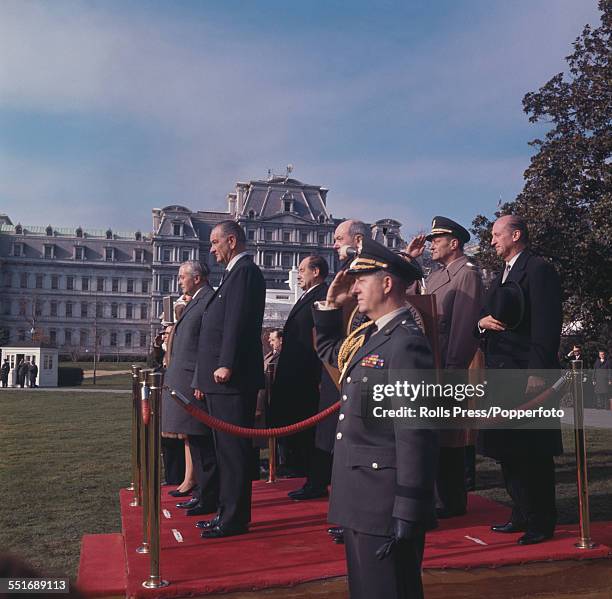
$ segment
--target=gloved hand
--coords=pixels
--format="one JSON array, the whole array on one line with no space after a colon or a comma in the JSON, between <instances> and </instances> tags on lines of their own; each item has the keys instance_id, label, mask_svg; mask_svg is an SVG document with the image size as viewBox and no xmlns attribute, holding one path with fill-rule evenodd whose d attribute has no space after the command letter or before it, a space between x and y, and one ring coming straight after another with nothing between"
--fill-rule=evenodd
<instances>
[{"instance_id":1,"label":"gloved hand","mask_svg":"<svg viewBox=\"0 0 612 599\"><path fill-rule=\"evenodd\" d=\"M398 518L393 518L393 536L380 547L376 552L376 557L380 560L384 559L390 555L394 549L396 544L398 543L415 539L422 529L416 522L409 521Z\"/></svg>"}]
</instances>

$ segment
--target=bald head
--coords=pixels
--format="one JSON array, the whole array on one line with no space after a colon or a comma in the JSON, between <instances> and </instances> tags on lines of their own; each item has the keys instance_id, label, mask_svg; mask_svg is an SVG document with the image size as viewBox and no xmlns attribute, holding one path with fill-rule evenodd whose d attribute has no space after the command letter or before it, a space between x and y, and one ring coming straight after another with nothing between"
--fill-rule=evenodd
<instances>
[{"instance_id":1,"label":"bald head","mask_svg":"<svg viewBox=\"0 0 612 599\"><path fill-rule=\"evenodd\" d=\"M352 247L356 249L363 238L370 235L370 231L367 225L361 221L353 219L349 219L339 224L334 233L334 248L338 253L340 260L346 259L346 247Z\"/></svg>"},{"instance_id":2,"label":"bald head","mask_svg":"<svg viewBox=\"0 0 612 599\"><path fill-rule=\"evenodd\" d=\"M500 258L507 262L527 247L529 238L527 225L524 219L516 215L508 215L498 218L495 222L492 229L492 237L491 244Z\"/></svg>"}]
</instances>

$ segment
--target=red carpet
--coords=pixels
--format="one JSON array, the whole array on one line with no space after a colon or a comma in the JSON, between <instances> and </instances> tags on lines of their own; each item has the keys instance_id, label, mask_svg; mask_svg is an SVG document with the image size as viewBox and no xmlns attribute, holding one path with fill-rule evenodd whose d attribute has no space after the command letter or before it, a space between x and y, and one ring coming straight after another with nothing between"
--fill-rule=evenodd
<instances>
[{"instance_id":1,"label":"red carpet","mask_svg":"<svg viewBox=\"0 0 612 599\"><path fill-rule=\"evenodd\" d=\"M175 506L177 500L168 496L165 488L161 507L169 512L170 518L162 517L161 553L161 574L171 585L153 592L142 588L141 584L148 576L149 558L134 552L141 542L141 509L129 507L130 493L121 490L122 523L127 561L127 584L122 593L130 597L173 597L287 586L346 574L343 547L333 544L326 533L327 500L292 502L285 493L301 486L302 480L281 480L272 486L259 481L254 485L253 504L253 523L249 534L233 538L203 541L194 525L199 517L186 517ZM440 528L428 535L424 568L478 568L552 560L604 558L612 555L612 523L593 524L593 538L601 544L597 549L588 551L577 550L573 545L577 538L576 527L561 527L552 541L524 548L515 544L519 535L500 535L489 532L490 523L507 521L509 509L472 494L468 516L441 522ZM84 537L78 583L87 596L111 595L118 587L126 561L118 562L116 534ZM108 577L108 593L102 591L104 577ZM173 529L182 535L182 543L176 540Z\"/></svg>"}]
</instances>

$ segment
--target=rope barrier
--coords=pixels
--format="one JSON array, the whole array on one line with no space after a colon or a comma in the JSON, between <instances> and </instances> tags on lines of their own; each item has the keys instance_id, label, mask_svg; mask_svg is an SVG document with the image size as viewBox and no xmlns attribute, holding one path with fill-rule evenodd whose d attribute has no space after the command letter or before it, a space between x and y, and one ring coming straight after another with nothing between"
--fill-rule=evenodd
<instances>
[{"instance_id":1,"label":"rope barrier","mask_svg":"<svg viewBox=\"0 0 612 599\"><path fill-rule=\"evenodd\" d=\"M300 432L317 424L339 410L341 401L339 401L322 411L302 421L287 426L272 428L261 429L257 428L248 428L232 424L214 417L200 409L190 400L181 393L166 386L164 387L170 392L170 396L193 417L213 429L241 437L252 438L275 437L282 437L291 435Z\"/></svg>"}]
</instances>

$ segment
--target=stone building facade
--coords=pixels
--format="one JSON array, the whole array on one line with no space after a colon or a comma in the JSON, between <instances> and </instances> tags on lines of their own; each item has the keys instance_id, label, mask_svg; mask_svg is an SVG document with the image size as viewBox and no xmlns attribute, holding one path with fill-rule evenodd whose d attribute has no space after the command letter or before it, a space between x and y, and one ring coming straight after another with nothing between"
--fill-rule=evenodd
<instances>
[{"instance_id":1,"label":"stone building facade","mask_svg":"<svg viewBox=\"0 0 612 599\"><path fill-rule=\"evenodd\" d=\"M334 219L327 207L327 189L286 177L271 176L267 179L236 183L234 191L228 194L226 212L194 211L176 204L153 210L152 232L127 232L30 226L12 223L8 215L0 215L0 343L30 341L34 338L57 345L63 353L86 354L94 351L107 356L145 354L159 325L164 296L179 294L177 274L180 263L189 260L199 260L211 266L211 284L218 285L222 270L209 258L211 229L220 221L230 219L240 222L247 234L247 249L263 272L268 287L265 326L281 326L296 298L295 285L289 286L290 273L303 258L315 252L327 258L332 275L337 267L333 246L333 231L341 219ZM372 225L373 237L392 248L401 245L400 222L386 218Z\"/></svg>"}]
</instances>

